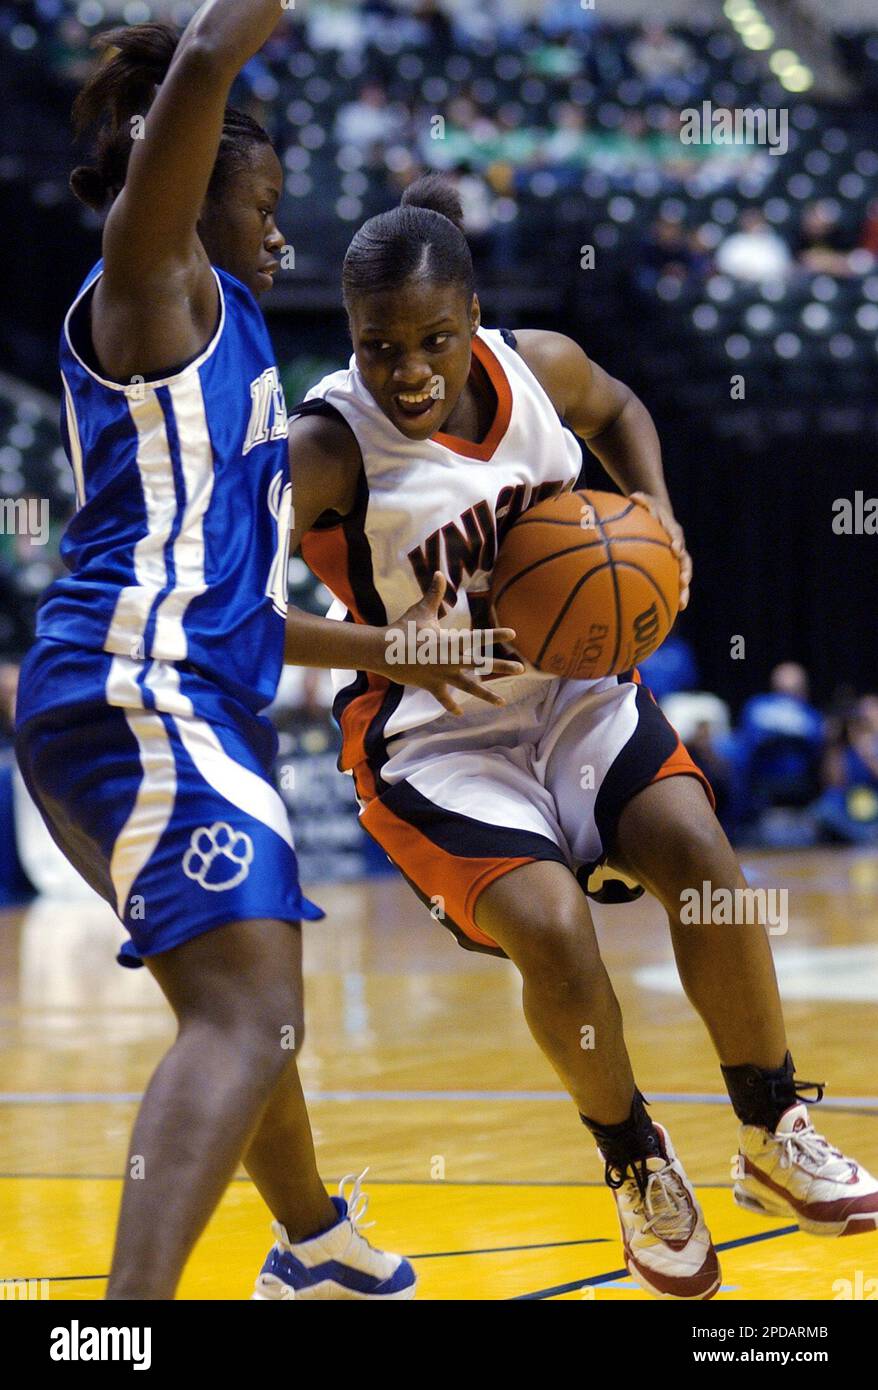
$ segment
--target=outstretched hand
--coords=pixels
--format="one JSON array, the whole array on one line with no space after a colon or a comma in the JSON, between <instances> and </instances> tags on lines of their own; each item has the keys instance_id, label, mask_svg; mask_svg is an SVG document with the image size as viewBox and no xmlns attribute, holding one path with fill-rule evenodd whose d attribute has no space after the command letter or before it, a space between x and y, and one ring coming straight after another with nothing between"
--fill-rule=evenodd
<instances>
[{"instance_id":1,"label":"outstretched hand","mask_svg":"<svg viewBox=\"0 0 878 1390\"><path fill-rule=\"evenodd\" d=\"M385 654L381 674L399 684L416 686L428 690L448 712L459 716L463 712L452 691L456 689L494 706L502 706L506 701L483 683L483 676L513 676L525 672L521 662L493 657L494 647L514 641L515 631L506 627L474 630L442 627L439 616L447 586L445 576L436 571L429 587L422 597L384 630Z\"/></svg>"}]
</instances>

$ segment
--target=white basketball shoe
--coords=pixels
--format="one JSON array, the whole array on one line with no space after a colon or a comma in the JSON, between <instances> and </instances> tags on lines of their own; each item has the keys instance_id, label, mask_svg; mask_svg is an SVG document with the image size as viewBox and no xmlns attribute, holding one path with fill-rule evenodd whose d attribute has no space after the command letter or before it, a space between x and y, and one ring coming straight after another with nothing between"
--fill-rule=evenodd
<instances>
[{"instance_id":1,"label":"white basketball shoe","mask_svg":"<svg viewBox=\"0 0 878 1390\"><path fill-rule=\"evenodd\" d=\"M755 1126L740 1126L738 1178L733 1189L735 1201L743 1208L761 1215L790 1217L808 1234L827 1236L861 1234L878 1228L878 1183L865 1169L846 1157L813 1128L806 1105L800 1101L783 1112L774 1132Z\"/></svg>"},{"instance_id":2,"label":"white basketball shoe","mask_svg":"<svg viewBox=\"0 0 878 1390\"><path fill-rule=\"evenodd\" d=\"M291 1243L285 1228L278 1222L271 1223L275 1242L256 1281L252 1300L265 1301L308 1300L344 1300L403 1301L415 1297L416 1276L412 1265L399 1255L374 1249L361 1234L359 1227L368 1205L368 1198L360 1189L365 1172L355 1179L351 1176L344 1177L339 1186L339 1195L331 1198L339 1215L338 1223L318 1235L298 1243ZM349 1198L344 1195L347 1183L354 1183Z\"/></svg>"},{"instance_id":3,"label":"white basketball shoe","mask_svg":"<svg viewBox=\"0 0 878 1390\"><path fill-rule=\"evenodd\" d=\"M658 1299L705 1300L712 1298L720 1288L721 1278L718 1259L697 1198L664 1128L655 1124L664 1155L637 1160L623 1175L608 1169L607 1181L614 1193L620 1222L626 1265L632 1277L646 1292Z\"/></svg>"}]
</instances>

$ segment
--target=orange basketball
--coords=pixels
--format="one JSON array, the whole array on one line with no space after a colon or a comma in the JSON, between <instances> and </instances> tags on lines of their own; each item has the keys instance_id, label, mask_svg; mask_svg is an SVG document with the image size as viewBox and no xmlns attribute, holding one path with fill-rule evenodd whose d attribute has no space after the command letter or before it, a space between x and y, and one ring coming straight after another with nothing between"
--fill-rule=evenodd
<instances>
[{"instance_id":1,"label":"orange basketball","mask_svg":"<svg viewBox=\"0 0 878 1390\"><path fill-rule=\"evenodd\" d=\"M626 671L655 651L667 635L678 613L680 567L665 529L643 506L613 494L583 490L564 494L535 505L514 523L501 544L492 579L492 597L498 625L515 629L517 651L541 671L572 679L594 679Z\"/></svg>"}]
</instances>

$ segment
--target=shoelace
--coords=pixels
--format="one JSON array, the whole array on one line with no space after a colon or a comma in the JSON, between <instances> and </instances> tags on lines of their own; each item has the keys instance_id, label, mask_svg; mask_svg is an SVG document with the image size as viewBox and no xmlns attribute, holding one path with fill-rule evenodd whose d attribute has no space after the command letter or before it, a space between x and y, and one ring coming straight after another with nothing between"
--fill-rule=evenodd
<instances>
[{"instance_id":1,"label":"shoelace","mask_svg":"<svg viewBox=\"0 0 878 1390\"><path fill-rule=\"evenodd\" d=\"M809 1104L816 1104L823 1100L826 1083L794 1080L793 1085L797 1097ZM806 1097L802 1092L813 1090L818 1093L812 1097Z\"/></svg>"},{"instance_id":2,"label":"shoelace","mask_svg":"<svg viewBox=\"0 0 878 1390\"><path fill-rule=\"evenodd\" d=\"M338 1187L338 1194L347 1204L347 1217L352 1229L346 1248L350 1247L350 1241L357 1235L361 1236L362 1230L367 1229L375 1224L374 1222L363 1223L362 1219L367 1212L369 1201L368 1195L362 1191L362 1182L369 1170L368 1166L358 1177L352 1174L343 1176ZM275 1238L276 1248L282 1252L290 1251L292 1247L284 1228L279 1222L273 1222L271 1228ZM345 1190L349 1183L353 1184L349 1198Z\"/></svg>"},{"instance_id":3,"label":"shoelace","mask_svg":"<svg viewBox=\"0 0 878 1390\"><path fill-rule=\"evenodd\" d=\"M643 1229L663 1240L671 1241L688 1240L694 1228L694 1215L688 1193L670 1164L655 1172L648 1171L646 1158L630 1161L625 1170L614 1169L607 1163L604 1179L612 1189L616 1190L627 1184L633 1185L638 1195L633 1208L637 1214L646 1214Z\"/></svg>"},{"instance_id":4,"label":"shoelace","mask_svg":"<svg viewBox=\"0 0 878 1390\"><path fill-rule=\"evenodd\" d=\"M780 1163L781 1167L791 1167L798 1159L802 1167L829 1180L842 1180L856 1171L856 1167L809 1123L805 1129L788 1135L775 1136L782 1149Z\"/></svg>"},{"instance_id":5,"label":"shoelace","mask_svg":"<svg viewBox=\"0 0 878 1390\"><path fill-rule=\"evenodd\" d=\"M338 1187L338 1196L346 1202L348 1218L355 1231L360 1232L373 1226L375 1221L364 1223L362 1219L367 1213L369 1202L369 1196L362 1191L362 1182L369 1170L368 1165L358 1177L352 1174L345 1175L341 1180ZM345 1190L348 1183L352 1184L349 1198Z\"/></svg>"}]
</instances>

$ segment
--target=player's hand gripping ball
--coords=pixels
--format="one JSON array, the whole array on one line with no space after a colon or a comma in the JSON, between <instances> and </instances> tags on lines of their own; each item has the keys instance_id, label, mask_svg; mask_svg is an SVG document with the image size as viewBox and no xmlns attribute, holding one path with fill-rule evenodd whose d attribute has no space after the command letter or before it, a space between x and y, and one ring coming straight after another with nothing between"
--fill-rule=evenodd
<instances>
[{"instance_id":1,"label":"player's hand gripping ball","mask_svg":"<svg viewBox=\"0 0 878 1390\"><path fill-rule=\"evenodd\" d=\"M498 625L516 629L516 650L540 671L571 679L595 679L627 671L655 651L670 631L678 612L680 597L680 564L667 531L645 506L614 494L583 490L564 494L535 505L514 523L502 542L492 578L492 599Z\"/></svg>"}]
</instances>

